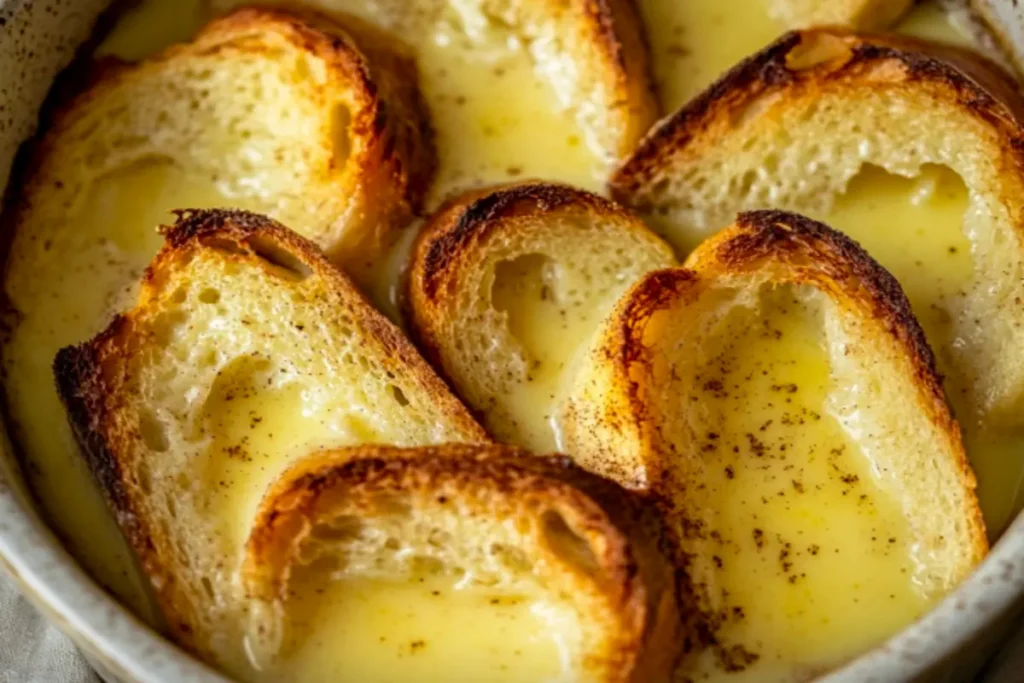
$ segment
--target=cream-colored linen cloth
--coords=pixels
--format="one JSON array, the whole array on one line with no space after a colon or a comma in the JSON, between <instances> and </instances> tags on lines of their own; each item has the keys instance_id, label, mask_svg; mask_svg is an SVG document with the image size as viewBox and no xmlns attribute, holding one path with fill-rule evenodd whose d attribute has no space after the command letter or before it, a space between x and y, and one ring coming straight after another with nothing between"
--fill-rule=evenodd
<instances>
[{"instance_id":1,"label":"cream-colored linen cloth","mask_svg":"<svg viewBox=\"0 0 1024 683\"><path fill-rule=\"evenodd\" d=\"M91 671L85 661L65 636L49 625L33 606L24 599L7 576L0 572L0 683L100 683L100 679Z\"/></svg>"}]
</instances>

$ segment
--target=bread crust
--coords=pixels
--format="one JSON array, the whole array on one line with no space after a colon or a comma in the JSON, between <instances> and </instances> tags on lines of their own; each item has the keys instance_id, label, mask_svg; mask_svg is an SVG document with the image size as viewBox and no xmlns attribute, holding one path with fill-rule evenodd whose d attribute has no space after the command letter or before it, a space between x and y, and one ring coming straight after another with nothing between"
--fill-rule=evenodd
<instances>
[{"instance_id":1,"label":"bread crust","mask_svg":"<svg viewBox=\"0 0 1024 683\"><path fill-rule=\"evenodd\" d=\"M336 291L351 313L383 348L385 363L392 370L411 378L430 398L437 417L473 441L488 442L490 438L423 360L402 333L367 302L348 277L330 263L315 244L266 217L243 211L221 210L182 210L175 226L163 228L166 243L144 275L136 308L116 317L106 329L89 342L60 350L53 364L58 393L67 410L69 421L95 478L156 591L158 601L177 640L190 649L212 658L202 644L193 640L191 611L195 607L176 585L175 572L166 563L174 539L166 537L147 517L144 506L130 494L129 473L136 463L123 461L140 439L139 426L126 417L122 388L130 372L124 365L139 344L146 344L145 330L137 330L138 321L158 297L167 273L186 264L196 253L206 249L216 249L224 259L243 262L256 261L269 268L283 268L303 277L320 277L328 288Z\"/></svg>"},{"instance_id":2,"label":"bread crust","mask_svg":"<svg viewBox=\"0 0 1024 683\"><path fill-rule=\"evenodd\" d=\"M309 146L330 151L327 161L315 167L314 184L334 187L341 200L338 212L326 225L310 225L308 236L364 285L374 265L421 207L437 164L428 110L418 90L418 72L414 58L400 42L356 21L343 25L310 11L287 11L263 8L242 8L209 22L190 43L177 44L135 65L108 58L92 68L81 91L70 95L51 112L45 132L37 142L26 169L25 189L18 207L19 224L30 221L33 203L47 200L49 187L62 183L62 153L76 129L121 92L130 91L134 84L192 65L203 67L212 60L228 61L241 55L274 57L275 51L288 50L322 62L324 82L315 95L325 123L309 141ZM349 119L343 133L349 139L340 145L332 121L340 105Z\"/></svg>"},{"instance_id":3,"label":"bread crust","mask_svg":"<svg viewBox=\"0 0 1024 683\"><path fill-rule=\"evenodd\" d=\"M611 652L595 653L600 681L633 681L668 680L679 649L674 572L662 552L660 524L643 501L607 481L584 472L564 456L538 457L518 449L498 446L448 445L407 449L382 446L367 446L322 453L304 459L283 475L264 498L248 545L243 577L252 594L267 602L287 600L289 575L303 544L318 523L341 517L374 514L373 498L380 495L411 502L413 513L427 515L432 507L442 508L452 502L449 496L460 496L462 515L468 505L472 514L487 517L505 513L511 507L527 517L541 518L545 511L555 511L577 533L590 541L596 563L592 574L565 563L552 548L546 548L547 560L572 572L577 592L598 593L615 619ZM539 526L523 533L541 533Z\"/></svg>"}]
</instances>

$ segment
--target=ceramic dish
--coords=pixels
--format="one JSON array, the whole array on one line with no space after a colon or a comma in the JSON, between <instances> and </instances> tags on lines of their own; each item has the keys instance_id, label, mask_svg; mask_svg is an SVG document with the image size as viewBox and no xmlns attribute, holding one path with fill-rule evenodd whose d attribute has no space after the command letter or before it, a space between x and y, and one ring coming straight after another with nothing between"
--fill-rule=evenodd
<instances>
[{"instance_id":1,"label":"ceramic dish","mask_svg":"<svg viewBox=\"0 0 1024 683\"><path fill-rule=\"evenodd\" d=\"M131 682L219 681L223 679L158 636L98 587L64 550L33 509L8 442L0 427L0 566L13 578L25 594L56 626L69 635L105 680ZM982 566L954 593L924 618L886 643L826 677L826 681L965 680L978 671L1024 608L1024 517L1019 517L994 547ZM32 133L38 112L56 74L70 61L78 45L88 37L107 0L0 0L0 185L6 185L10 168L20 144Z\"/></svg>"}]
</instances>

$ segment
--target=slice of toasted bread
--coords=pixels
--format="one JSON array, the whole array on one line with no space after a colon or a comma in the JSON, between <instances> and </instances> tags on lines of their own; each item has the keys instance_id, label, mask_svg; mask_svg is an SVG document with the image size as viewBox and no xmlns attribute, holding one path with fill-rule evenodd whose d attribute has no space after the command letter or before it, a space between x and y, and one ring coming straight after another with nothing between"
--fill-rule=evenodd
<instances>
[{"instance_id":1,"label":"slice of toasted bread","mask_svg":"<svg viewBox=\"0 0 1024 683\"><path fill-rule=\"evenodd\" d=\"M611 180L613 196L646 215L655 228L683 251L730 222L735 211L771 207L825 216L865 164L880 167L891 173L913 177L927 164L943 165L961 176L969 197L962 233L970 242L973 273L956 300L941 304L951 320L953 344L935 339L935 346L962 378L974 413L1019 415L1024 397L1024 366L1017 351L1024 345L1024 143L1019 116L1024 104L1014 85L997 67L960 51L903 38L858 36L832 28L790 34L736 67L702 95L657 127Z\"/></svg>"},{"instance_id":2,"label":"slice of toasted bread","mask_svg":"<svg viewBox=\"0 0 1024 683\"><path fill-rule=\"evenodd\" d=\"M410 3L406 0L386 0L370 3L359 0L302 0L301 4L336 15L352 15L411 41L456 40L467 44L485 64L497 53L511 45L528 49L537 77L549 81L560 104L571 111L592 147L602 150L607 162L627 156L657 116L657 107L651 88L643 30L632 0L569 0L515 0L498 2L449 0ZM252 0L214 0L213 5L217 9L247 4ZM272 0L258 0L259 4L296 4Z\"/></svg>"},{"instance_id":3,"label":"slice of toasted bread","mask_svg":"<svg viewBox=\"0 0 1024 683\"><path fill-rule=\"evenodd\" d=\"M790 28L801 28L822 25L830 25L843 26L858 29L882 29L892 25L913 6L915 0L833 0L825 3L819 0L767 0L770 12L786 26Z\"/></svg>"},{"instance_id":4,"label":"slice of toasted bread","mask_svg":"<svg viewBox=\"0 0 1024 683\"><path fill-rule=\"evenodd\" d=\"M988 551L985 529L957 424L948 409L932 354L897 282L853 242L823 225L793 214L765 211L742 214L735 225L704 242L681 268L650 273L626 294L603 327L577 377L563 422L568 450L587 469L660 492L680 539L681 556L720 668L772 663L763 648L807 608L849 597L878 580L913 581L923 602L863 642L864 621L846 631L844 609L833 609L818 629L836 628L852 642L828 642L811 661L781 660L783 665L828 668L906 625L965 577ZM814 410L797 410L798 400L821 380L812 374L801 384L773 386L759 396L742 393L791 361L771 358L758 371L739 377L726 362L732 338L721 335L729 315L744 311L756 315L767 294L781 299L785 317L803 306L817 311L815 326L827 361L828 391ZM851 503L867 529L866 555L879 557L899 548L907 562L876 577L857 573L857 556L842 559L850 583L831 585L836 595L814 594L815 575L848 538L835 511ZM758 551L790 575L779 592L796 591L777 605L775 614L761 614L748 589L757 574L737 570L730 550L749 544L752 535ZM753 414L767 400L771 419L748 433L731 433L728 414L711 421L711 403L732 394ZM806 447L794 439L820 420L832 421L830 441ZM742 499L737 486L770 487L780 511L772 518L768 498ZM772 321L751 323L744 317L745 330L780 341L784 334ZM774 633L749 633L742 639L744 620L774 617ZM852 447L860 452L859 476L834 461ZM889 527L881 501L890 501L898 532ZM835 499L803 502L834 485ZM696 652L684 668L691 672L707 665ZM821 549L806 535L824 529ZM727 519L743 519L747 527L722 527ZM784 521L803 531L786 537ZM865 608L885 612L886 604ZM773 590L763 576L765 595ZM793 638L813 641L812 633Z\"/></svg>"},{"instance_id":5,"label":"slice of toasted bread","mask_svg":"<svg viewBox=\"0 0 1024 683\"><path fill-rule=\"evenodd\" d=\"M371 446L343 449L304 459L282 475L265 497L248 543L243 576L248 592L264 603L252 630L263 634L259 646L283 659L318 634L317 623L303 623L292 607L301 592L320 595L340 580L378 582L388 587L447 578L462 594L478 592L487 607L521 601L534 613L552 617L532 639L564 638L557 680L590 681L667 681L682 646L672 564L660 553L661 521L652 514L652 507L612 483L584 472L565 458L536 457L519 450L497 446L446 446L410 449ZM443 663L436 680L527 680L501 671L502 656L461 650L461 656ZM445 640L465 638L469 624L450 623L442 632L434 628L422 634L424 653L440 647ZM355 599L352 592L336 596L341 603ZM324 642L323 647L337 650L342 644ZM348 662L349 671L360 671L358 662ZM454 599L446 590L436 600ZM502 627L514 639L515 626Z\"/></svg>"},{"instance_id":6,"label":"slice of toasted bread","mask_svg":"<svg viewBox=\"0 0 1024 683\"><path fill-rule=\"evenodd\" d=\"M560 387L578 351L624 290L645 272L675 264L670 248L628 211L596 195L559 185L525 183L472 193L457 199L433 217L415 244L408 277L408 321L423 350L497 438L541 452L558 451L557 428L551 423L561 394Z\"/></svg>"},{"instance_id":7,"label":"slice of toasted bread","mask_svg":"<svg viewBox=\"0 0 1024 683\"><path fill-rule=\"evenodd\" d=\"M321 447L374 442L414 445L455 441L487 441L486 435L398 330L366 302L348 278L330 264L314 244L269 219L252 213L214 210L187 212L165 233L166 245L146 272L137 305L89 342L60 350L54 365L58 389L93 473L156 590L158 599L174 636L202 655L213 658L224 644L218 628L219 611L230 607L230 588L260 498L269 482L295 458Z\"/></svg>"},{"instance_id":8,"label":"slice of toasted bread","mask_svg":"<svg viewBox=\"0 0 1024 683\"><path fill-rule=\"evenodd\" d=\"M160 159L220 192L222 205L245 205L297 226L340 264L364 276L419 205L431 179L435 161L428 120L417 87L416 63L399 42L358 24L348 28L309 12L299 14L267 9L241 9L208 23L192 42L177 45L139 64L102 64L91 85L58 110L45 129L26 179L17 228L35 242L59 239L79 217L74 214L95 182L105 175L140 162Z\"/></svg>"}]
</instances>

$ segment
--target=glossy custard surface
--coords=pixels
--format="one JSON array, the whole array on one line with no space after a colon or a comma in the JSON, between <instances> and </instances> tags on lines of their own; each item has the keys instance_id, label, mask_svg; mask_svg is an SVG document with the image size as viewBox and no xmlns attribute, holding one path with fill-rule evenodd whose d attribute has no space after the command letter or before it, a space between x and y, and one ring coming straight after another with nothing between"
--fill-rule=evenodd
<instances>
[{"instance_id":1,"label":"glossy custard surface","mask_svg":"<svg viewBox=\"0 0 1024 683\"><path fill-rule=\"evenodd\" d=\"M707 428L699 439L702 487L692 493L706 510L700 534L696 534L698 579L709 593L721 650L705 654L700 669L714 680L789 681L794 669L819 673L886 639L924 612L930 603L914 584L913 539L897 499L884 489L870 462L830 410L836 398L816 300L794 295L799 290L785 287L763 292L755 309L737 305L702 343L703 354L696 381L693 423Z\"/></svg>"},{"instance_id":2,"label":"glossy custard surface","mask_svg":"<svg viewBox=\"0 0 1024 683\"><path fill-rule=\"evenodd\" d=\"M600 296L587 296L587 284L574 281L573 275L551 260L539 255L529 255L498 264L492 291L492 300L496 310L506 313L511 334L521 346L528 366L525 381L517 383L506 397L513 423L509 437L538 453L558 452L562 446L559 427L555 413L567 388L566 381L571 379L571 367L583 351L599 320L599 313L610 306L611 302L602 302ZM568 297L568 291L583 293L576 297Z\"/></svg>"},{"instance_id":3,"label":"glossy custard surface","mask_svg":"<svg viewBox=\"0 0 1024 683\"><path fill-rule=\"evenodd\" d=\"M546 602L523 595L508 594L476 586L466 586L445 576L425 576L405 582L368 579L311 580L300 575L284 608L288 626L280 655L271 666L274 680L399 683L414 680L429 683L487 681L501 682L569 680L571 655L567 639L572 631L563 624L550 623L558 614Z\"/></svg>"},{"instance_id":4,"label":"glossy custard surface","mask_svg":"<svg viewBox=\"0 0 1024 683\"><path fill-rule=\"evenodd\" d=\"M952 350L958 344L952 324L965 290L971 285L975 276L970 243L962 229L968 199L966 187L957 175L945 167L927 166L913 179L892 175L876 167L865 166L821 220L853 237L900 282L935 354L940 372L944 375L947 395L963 428L965 447L979 480L978 494L991 537L1002 532L1022 506L1022 481L1024 477L1024 435L1019 430L993 427L977 420L975 408L965 400L967 381L953 360Z\"/></svg>"},{"instance_id":5,"label":"glossy custard surface","mask_svg":"<svg viewBox=\"0 0 1024 683\"><path fill-rule=\"evenodd\" d=\"M766 0L639 0L638 4L645 20L651 47L655 80L663 107L666 112L674 111L747 56L772 42L784 32L784 26L769 16ZM970 42L934 2L925 2L912 10L895 29L901 33L963 45Z\"/></svg>"}]
</instances>

